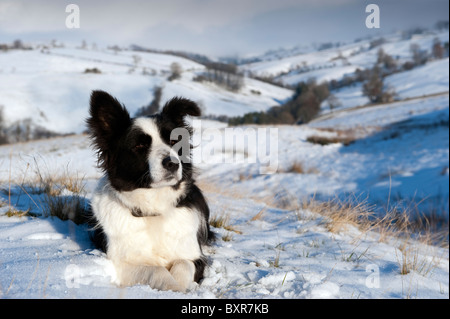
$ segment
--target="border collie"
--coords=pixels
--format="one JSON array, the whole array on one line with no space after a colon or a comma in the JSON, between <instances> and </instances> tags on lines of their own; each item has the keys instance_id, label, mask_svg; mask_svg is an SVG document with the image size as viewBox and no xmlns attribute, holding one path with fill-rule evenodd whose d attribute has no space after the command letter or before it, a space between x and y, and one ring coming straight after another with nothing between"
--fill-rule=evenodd
<instances>
[{"instance_id":1,"label":"border collie","mask_svg":"<svg viewBox=\"0 0 450 319\"><path fill-rule=\"evenodd\" d=\"M181 149L177 152L173 146L178 143L187 143L190 158L191 142L171 138L171 133L174 129L181 128L192 134L192 129L185 121L186 115L199 116L201 112L198 106L188 99L174 98L165 105L161 113L147 117L131 118L127 110L113 97L104 91L92 91L90 103L90 116L87 123L94 146L97 151L99 165L105 174L99 183L92 200L92 210L96 225L93 239L97 246L104 251L113 263L116 270L116 283L121 286L130 286L138 284L146 284L156 289L186 292L193 281L198 282L202 279L207 260L202 252L202 246L208 244L214 237L209 228L209 209L200 189L194 184L192 163L188 160L182 160Z\"/></svg>"}]
</instances>

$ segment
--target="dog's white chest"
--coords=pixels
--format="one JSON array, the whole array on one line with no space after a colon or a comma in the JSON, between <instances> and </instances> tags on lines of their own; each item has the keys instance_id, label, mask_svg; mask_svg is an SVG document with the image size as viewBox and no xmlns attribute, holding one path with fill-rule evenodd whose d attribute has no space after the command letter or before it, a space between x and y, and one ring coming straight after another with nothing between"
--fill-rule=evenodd
<instances>
[{"instance_id":1,"label":"dog's white chest","mask_svg":"<svg viewBox=\"0 0 450 319\"><path fill-rule=\"evenodd\" d=\"M162 206L162 210L157 211L152 207L157 216L145 217L134 217L128 208L118 201L117 196L111 188L108 192L104 186L101 191L94 196L92 202L95 214L108 238L108 257L113 260L118 260L132 264L155 265L165 266L178 259L197 260L201 255L201 250L198 243L197 234L200 224L199 215L194 211L185 207L177 208L171 205ZM143 202L139 209L146 208Z\"/></svg>"}]
</instances>

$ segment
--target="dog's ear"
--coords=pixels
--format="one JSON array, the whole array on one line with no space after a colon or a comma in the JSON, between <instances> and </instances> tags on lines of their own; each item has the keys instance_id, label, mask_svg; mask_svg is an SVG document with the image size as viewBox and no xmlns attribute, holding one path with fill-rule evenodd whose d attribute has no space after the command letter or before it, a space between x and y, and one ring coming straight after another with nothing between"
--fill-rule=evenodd
<instances>
[{"instance_id":1,"label":"dog's ear","mask_svg":"<svg viewBox=\"0 0 450 319\"><path fill-rule=\"evenodd\" d=\"M119 101L104 91L93 91L91 95L90 104L90 118L88 118L86 122L93 141L99 152L99 159L101 162L106 160L108 152L117 141L118 137L125 132L128 127L132 124L130 116L128 112L123 105L120 104Z\"/></svg>"},{"instance_id":2,"label":"dog's ear","mask_svg":"<svg viewBox=\"0 0 450 319\"><path fill-rule=\"evenodd\" d=\"M176 97L166 103L161 113L163 117L166 117L173 121L178 126L185 126L184 118L188 115L197 117L201 115L201 111L196 103L188 99Z\"/></svg>"},{"instance_id":3,"label":"dog's ear","mask_svg":"<svg viewBox=\"0 0 450 319\"><path fill-rule=\"evenodd\" d=\"M103 91L93 91L91 95L90 104L90 117L87 121L88 127L91 133L97 137L101 137L110 140L114 140L114 137L124 132L131 124L131 119L128 112L120 102L109 94Z\"/></svg>"}]
</instances>

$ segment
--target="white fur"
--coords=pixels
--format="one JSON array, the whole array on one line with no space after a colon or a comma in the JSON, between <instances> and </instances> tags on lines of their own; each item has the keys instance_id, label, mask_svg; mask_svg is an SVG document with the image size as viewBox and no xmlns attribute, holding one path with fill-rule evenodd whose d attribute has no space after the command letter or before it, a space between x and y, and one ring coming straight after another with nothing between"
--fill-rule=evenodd
<instances>
[{"instance_id":1,"label":"white fur","mask_svg":"<svg viewBox=\"0 0 450 319\"><path fill-rule=\"evenodd\" d=\"M145 189L139 189L129 192L118 192L109 183L105 176L100 182L91 202L95 216L108 238L107 255L112 261L116 269L117 275L116 283L122 286L128 286L136 284L147 284L156 289L168 290L185 291L194 278L195 269L193 261L201 257L201 251L196 237L201 221L197 212L187 208L176 208L176 201L183 192L185 185L181 184L178 190L168 187ZM131 208L139 208L145 217L134 217L131 213Z\"/></svg>"},{"instance_id":2,"label":"white fur","mask_svg":"<svg viewBox=\"0 0 450 319\"><path fill-rule=\"evenodd\" d=\"M160 136L158 128L153 119L147 118L137 118L134 124L144 132L152 137L152 144L149 156L150 173L153 181L152 184L152 188L176 185L182 177L182 169L180 165L178 170L171 179L167 180L166 177L166 170L163 168L162 163L163 159L170 156L180 162L178 154L168 145L163 142Z\"/></svg>"}]
</instances>

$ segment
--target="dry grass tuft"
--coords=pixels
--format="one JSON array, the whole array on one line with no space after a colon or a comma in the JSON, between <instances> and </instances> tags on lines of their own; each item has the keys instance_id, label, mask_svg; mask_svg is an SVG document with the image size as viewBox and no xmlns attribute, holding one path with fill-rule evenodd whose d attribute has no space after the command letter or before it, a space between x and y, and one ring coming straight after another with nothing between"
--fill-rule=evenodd
<instances>
[{"instance_id":1,"label":"dry grass tuft","mask_svg":"<svg viewBox=\"0 0 450 319\"><path fill-rule=\"evenodd\" d=\"M229 231L228 233L222 236L222 240L226 242L232 241L233 240L233 236Z\"/></svg>"},{"instance_id":2,"label":"dry grass tuft","mask_svg":"<svg viewBox=\"0 0 450 319\"><path fill-rule=\"evenodd\" d=\"M302 163L298 161L293 162L288 168L284 170L279 168L277 172L280 173L287 173L306 174L318 174L320 173L317 168L313 167L304 167L306 166Z\"/></svg>"},{"instance_id":3,"label":"dry grass tuft","mask_svg":"<svg viewBox=\"0 0 450 319\"><path fill-rule=\"evenodd\" d=\"M305 174L306 170L304 168L303 164L299 162L294 162L288 170L288 172L296 173L301 174Z\"/></svg>"},{"instance_id":4,"label":"dry grass tuft","mask_svg":"<svg viewBox=\"0 0 450 319\"><path fill-rule=\"evenodd\" d=\"M44 199L43 212L43 216L47 217L52 216L56 217L64 221L66 220L70 220L78 224L83 224L86 220L86 213L88 209L86 203L85 198L77 195L73 196L55 196L47 195Z\"/></svg>"},{"instance_id":5,"label":"dry grass tuft","mask_svg":"<svg viewBox=\"0 0 450 319\"><path fill-rule=\"evenodd\" d=\"M428 251L431 250L435 250L435 246L421 245L419 241L419 243L413 243L405 239L398 247L396 251L396 255L400 270L400 275L406 275L411 272L415 272L423 276L427 276L432 273L434 269L438 267L442 260L443 256L439 255L436 251Z\"/></svg>"},{"instance_id":6,"label":"dry grass tuft","mask_svg":"<svg viewBox=\"0 0 450 319\"><path fill-rule=\"evenodd\" d=\"M448 248L449 244L449 221L445 216L445 212L436 209L421 211L418 207L421 203L411 203L408 207L402 208L390 208L382 217L376 216L371 229L376 231L380 236L378 241L387 242L392 238L407 239L412 238L426 245L437 246Z\"/></svg>"},{"instance_id":7,"label":"dry grass tuft","mask_svg":"<svg viewBox=\"0 0 450 319\"><path fill-rule=\"evenodd\" d=\"M318 144L323 146L331 144L342 144L345 146L347 146L355 142L356 138L355 137L347 136L323 137L325 136L323 136L314 135L307 138L307 141L314 144Z\"/></svg>"},{"instance_id":8,"label":"dry grass tuft","mask_svg":"<svg viewBox=\"0 0 450 319\"><path fill-rule=\"evenodd\" d=\"M347 230L350 225L366 232L371 226L370 218L373 214L372 211L373 207L368 204L367 200L361 200L349 197L347 200L342 200L338 198L324 202L317 201L313 198L308 200L304 200L301 204L301 209L315 213L325 217L325 226L327 230L333 233L338 233Z\"/></svg>"},{"instance_id":9,"label":"dry grass tuft","mask_svg":"<svg viewBox=\"0 0 450 319\"><path fill-rule=\"evenodd\" d=\"M237 234L241 234L243 233L234 226L230 224L230 219L229 215L223 214L221 215L217 215L210 218L210 222L209 222L212 227L218 228L222 228L230 232L233 232Z\"/></svg>"},{"instance_id":10,"label":"dry grass tuft","mask_svg":"<svg viewBox=\"0 0 450 319\"><path fill-rule=\"evenodd\" d=\"M30 214L30 209L29 209L25 211L16 209L16 208L11 207L6 211L5 215L8 217L18 217L33 216L34 218L34 215Z\"/></svg>"},{"instance_id":11,"label":"dry grass tuft","mask_svg":"<svg viewBox=\"0 0 450 319\"><path fill-rule=\"evenodd\" d=\"M44 217L48 217L52 216L60 218L62 220L71 220L78 224L86 222L87 213L89 209L84 188L85 184L84 176L80 177L79 174L70 173L67 166L63 173L56 173L52 174L49 172L43 174L35 158L35 174L31 177L24 176L21 182L16 184L9 180L9 189L1 190L8 196L10 209L6 213L7 216L36 216L41 215ZM26 195L40 213L34 213L30 212L31 208L26 211L22 211L15 208L11 200L14 191L17 196L15 200L17 206L21 197Z\"/></svg>"},{"instance_id":12,"label":"dry grass tuft","mask_svg":"<svg viewBox=\"0 0 450 319\"><path fill-rule=\"evenodd\" d=\"M74 194L82 194L84 191L84 176L82 177L78 176L78 174L73 175L68 172L64 172L63 174L55 175L42 175L38 170L37 178L39 179L34 184L40 192L46 194L50 196L57 196L61 194L65 190L66 190Z\"/></svg>"},{"instance_id":13,"label":"dry grass tuft","mask_svg":"<svg viewBox=\"0 0 450 319\"><path fill-rule=\"evenodd\" d=\"M344 146L348 146L360 139L368 136L369 135L380 131L382 128L378 126L373 126L367 127L358 127L347 129L325 128L316 128L316 130L324 132L328 135L332 134L334 136L313 135L308 137L307 141L311 143L321 145L323 146L331 144L343 144Z\"/></svg>"},{"instance_id":14,"label":"dry grass tuft","mask_svg":"<svg viewBox=\"0 0 450 319\"><path fill-rule=\"evenodd\" d=\"M264 214L267 208L268 207L264 207L264 208L260 210L257 214L250 219L250 221L253 221L262 220Z\"/></svg>"}]
</instances>

